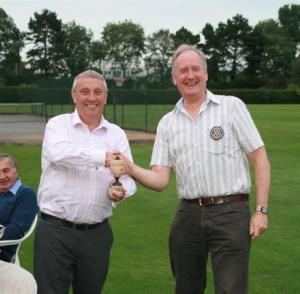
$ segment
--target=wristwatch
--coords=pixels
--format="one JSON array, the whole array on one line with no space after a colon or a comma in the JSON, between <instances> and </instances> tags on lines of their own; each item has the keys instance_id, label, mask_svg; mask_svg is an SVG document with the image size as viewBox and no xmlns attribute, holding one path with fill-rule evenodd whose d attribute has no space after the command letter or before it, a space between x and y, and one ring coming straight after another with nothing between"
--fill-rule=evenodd
<instances>
[{"instance_id":1,"label":"wristwatch","mask_svg":"<svg viewBox=\"0 0 300 294\"><path fill-rule=\"evenodd\" d=\"M268 208L264 206L260 205L257 205L256 207L256 211L259 212L263 213L264 214L268 214Z\"/></svg>"}]
</instances>

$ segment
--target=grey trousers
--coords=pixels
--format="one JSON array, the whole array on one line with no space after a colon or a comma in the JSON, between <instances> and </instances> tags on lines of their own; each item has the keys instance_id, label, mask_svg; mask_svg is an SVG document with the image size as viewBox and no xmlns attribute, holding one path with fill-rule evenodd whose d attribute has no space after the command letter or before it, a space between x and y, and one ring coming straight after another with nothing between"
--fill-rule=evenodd
<instances>
[{"instance_id":1,"label":"grey trousers","mask_svg":"<svg viewBox=\"0 0 300 294\"><path fill-rule=\"evenodd\" d=\"M189 202L183 200L178 207L174 220L171 227L169 242L170 260L172 269L176 284L176 294L203 294L206 286L206 271L208 256L210 254L212 263L212 267L214 278L215 294L246 294L248 291L248 271L250 247L249 225L250 223L250 211L248 202L235 202L205 207L201 207Z\"/></svg>"},{"instance_id":2,"label":"grey trousers","mask_svg":"<svg viewBox=\"0 0 300 294\"><path fill-rule=\"evenodd\" d=\"M34 249L34 275L37 282L39 294L67 294L71 284L74 294L97 294L101 293L107 274L108 270L110 251L113 239L112 231L108 221L96 228L82 231L46 221L41 219L38 223L35 236Z\"/></svg>"}]
</instances>

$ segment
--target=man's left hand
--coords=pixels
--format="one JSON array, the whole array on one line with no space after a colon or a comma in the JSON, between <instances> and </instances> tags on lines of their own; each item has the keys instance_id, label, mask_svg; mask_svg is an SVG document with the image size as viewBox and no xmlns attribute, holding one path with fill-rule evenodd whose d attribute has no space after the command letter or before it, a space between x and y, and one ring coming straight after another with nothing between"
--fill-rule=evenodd
<instances>
[{"instance_id":1,"label":"man's left hand","mask_svg":"<svg viewBox=\"0 0 300 294\"><path fill-rule=\"evenodd\" d=\"M118 202L119 202L124 199L126 191L124 187L122 186L113 186L113 185L109 187L108 192L108 197L111 201Z\"/></svg>"},{"instance_id":2,"label":"man's left hand","mask_svg":"<svg viewBox=\"0 0 300 294\"><path fill-rule=\"evenodd\" d=\"M258 237L263 234L268 227L268 217L267 215L260 212L256 212L251 216L250 228L249 232L252 240L256 239Z\"/></svg>"}]
</instances>

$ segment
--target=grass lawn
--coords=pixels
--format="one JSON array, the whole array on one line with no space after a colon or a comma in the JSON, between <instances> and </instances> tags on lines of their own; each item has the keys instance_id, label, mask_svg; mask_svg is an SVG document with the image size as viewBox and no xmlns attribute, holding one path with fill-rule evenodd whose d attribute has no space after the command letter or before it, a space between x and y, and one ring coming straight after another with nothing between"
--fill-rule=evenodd
<instances>
[{"instance_id":1,"label":"grass lawn","mask_svg":"<svg viewBox=\"0 0 300 294\"><path fill-rule=\"evenodd\" d=\"M272 168L272 186L270 202L269 229L265 235L252 243L250 271L250 294L293 294L300 293L300 249L300 237L299 233L300 215L300 199L299 195L300 169L299 151L300 147L300 105L250 105L249 108L265 142ZM175 208L178 202L175 195L175 181L174 176L166 191L160 193L147 190L140 186L137 194L115 208L111 222L114 233L114 242L111 258L110 269L103 293L108 294L128 293L133 294L163 294L174 293L173 288L174 284L169 266L168 253L168 234L170 224L175 212ZM21 168L21 175L23 182L37 188L40 174L40 146L20 145L0 145L0 152L10 152L16 157ZM139 164L146 167L150 160L152 145L131 145L135 161ZM32 237L23 244L20 254L21 265L32 271ZM208 286L206 293L210 294L214 293L212 285L212 275L209 267Z\"/></svg>"}]
</instances>

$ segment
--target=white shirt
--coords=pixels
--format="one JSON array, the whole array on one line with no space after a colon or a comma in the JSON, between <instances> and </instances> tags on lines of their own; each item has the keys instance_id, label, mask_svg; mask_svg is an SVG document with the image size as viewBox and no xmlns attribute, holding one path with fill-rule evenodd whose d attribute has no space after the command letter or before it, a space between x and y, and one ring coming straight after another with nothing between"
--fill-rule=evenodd
<instances>
[{"instance_id":1,"label":"white shirt","mask_svg":"<svg viewBox=\"0 0 300 294\"><path fill-rule=\"evenodd\" d=\"M112 203L109 199L107 193L109 186L114 182L114 178L109 168L104 167L106 151L111 152L118 149L132 161L132 157L127 137L124 131L116 125L110 123L102 117L100 125L92 131L81 121L76 110L71 114L65 114L54 117L47 124L43 143L42 156L42 173L38 193L38 202L41 211L76 223L91 223L100 222L109 217L112 213ZM126 197L133 195L136 191L136 184L129 176L123 175L120 180L126 190Z\"/></svg>"},{"instance_id":2,"label":"white shirt","mask_svg":"<svg viewBox=\"0 0 300 294\"><path fill-rule=\"evenodd\" d=\"M151 165L158 165L172 167L176 173L177 193L180 198L191 199L201 197L217 196L241 193L249 193L251 184L246 154L253 151L262 146L263 142L245 105L240 99L230 96L215 95L207 90L207 96L195 121L191 118L184 107L182 97L177 103L175 109L164 116L159 123L151 161Z\"/></svg>"}]
</instances>

